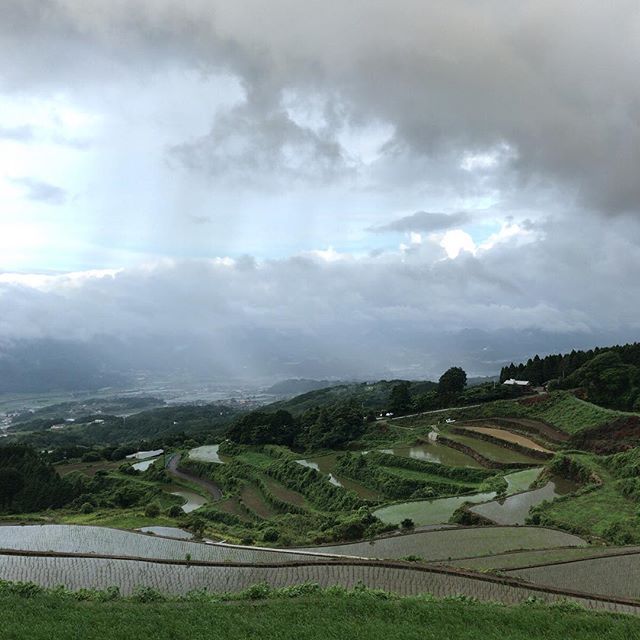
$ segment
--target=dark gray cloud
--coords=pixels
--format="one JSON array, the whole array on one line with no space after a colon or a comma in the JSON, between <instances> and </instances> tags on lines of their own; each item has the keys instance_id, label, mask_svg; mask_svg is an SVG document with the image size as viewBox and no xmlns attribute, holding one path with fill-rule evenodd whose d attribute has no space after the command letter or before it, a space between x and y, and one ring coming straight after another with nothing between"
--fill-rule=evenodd
<instances>
[{"instance_id":1,"label":"dark gray cloud","mask_svg":"<svg viewBox=\"0 0 640 640\"><path fill-rule=\"evenodd\" d=\"M637 35L640 7L631 0L606 5L596 0L557 2L535 0L505 5L495 0L429 4L416 0L310 4L302 10L289 0L268 3L246 0L237 3L169 0L102 3L94 0L10 0L1 7L3 74L7 86L37 86L51 81L51 65L55 63L55 81L76 85L110 80L122 72L145 75L179 63L208 73L225 69L241 78L250 98L247 108L235 109L215 123L209 135L176 146L177 153L187 166L216 175L237 163L241 174L273 166L298 174L307 166L317 165L312 173L339 172L342 153L336 139L293 123L281 110L287 91L314 94L341 109L341 120L355 125L374 119L392 124L396 133L385 149L391 161L402 155L440 159L465 153L486 154L501 148L509 150L494 169L504 185L552 185L563 190L567 202L580 201L585 208L608 214L640 210L640 181L636 180L640 157L640 84L630 80L635 76L640 46ZM289 148L300 164L291 166L282 150ZM453 174L448 178L456 183L462 178ZM234 135L242 138L236 148Z\"/></svg>"},{"instance_id":2,"label":"dark gray cloud","mask_svg":"<svg viewBox=\"0 0 640 640\"><path fill-rule=\"evenodd\" d=\"M11 179L11 182L23 190L25 197L34 201L54 205L64 205L68 198L68 194L65 190L55 185L29 177Z\"/></svg>"},{"instance_id":3,"label":"dark gray cloud","mask_svg":"<svg viewBox=\"0 0 640 640\"><path fill-rule=\"evenodd\" d=\"M224 179L229 178L244 185L261 182L290 184L292 179L320 183L333 180L348 169L341 146L332 136L330 130L319 133L295 123L284 110L278 109L265 113L262 107L256 108L250 103L235 108L217 119L213 128L207 135L172 147L170 153L180 164L189 169L204 173L213 178Z\"/></svg>"},{"instance_id":4,"label":"dark gray cloud","mask_svg":"<svg viewBox=\"0 0 640 640\"><path fill-rule=\"evenodd\" d=\"M254 371L276 356L297 365L329 359L345 373L349 361L360 374L384 364L390 370L437 375L439 363L463 344L481 374L505 359L634 335L639 329L637 266L640 262L640 83L634 81L640 56L640 5L631 0L607 4L597 0L499 2L490 0L426 3L421 0L359 0L297 3L293 0L112 0L5 0L0 7L0 89L4 95L47 99L64 94L78 110L98 114L110 143L96 151L96 171L76 172L87 184L87 210L76 214L93 250L98 241L113 250L139 248L145 260L166 257L153 266L126 268L112 278L57 279L37 288L1 283L0 337L20 338L121 336L134 342L151 331L163 345L206 342L208 358ZM391 249L382 231L442 231L473 222L478 234L506 222L493 238L473 237L472 247L452 260L432 241ZM56 204L71 202L60 187L23 178L18 183L29 198ZM0 137L27 142L36 129L6 127ZM167 256L235 256L253 252L256 258L171 261ZM194 97L188 74L214 86ZM231 78L237 91L225 101L215 94L231 90L219 78ZM72 168L60 183L78 194Z\"/></svg>"},{"instance_id":5,"label":"dark gray cloud","mask_svg":"<svg viewBox=\"0 0 640 640\"><path fill-rule=\"evenodd\" d=\"M387 224L371 228L370 230L376 232L384 232L388 231L407 232L413 231L418 232L432 232L444 230L463 225L469 222L472 216L465 212L460 212L449 214L420 211L410 215L394 220Z\"/></svg>"}]
</instances>

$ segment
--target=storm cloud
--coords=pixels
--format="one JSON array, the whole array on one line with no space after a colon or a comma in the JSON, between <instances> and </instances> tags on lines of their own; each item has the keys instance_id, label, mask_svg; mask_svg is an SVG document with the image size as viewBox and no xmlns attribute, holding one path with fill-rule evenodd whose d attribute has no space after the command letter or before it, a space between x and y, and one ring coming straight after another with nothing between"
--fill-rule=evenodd
<instances>
[{"instance_id":1,"label":"storm cloud","mask_svg":"<svg viewBox=\"0 0 640 640\"><path fill-rule=\"evenodd\" d=\"M640 6L630 0L607 5L597 1L449 2L358 0L343 2L167 0L6 0L0 8L0 253L0 337L10 341L66 335L76 340L153 334L173 345L179 337L210 345L210 353L255 370L278 358L284 362L332 361L336 369L364 375L370 370L434 375L449 360L468 357L474 372L491 373L504 361L540 352L636 337L640 307L636 274L640 256L640 84L635 79L640 52Z\"/></svg>"}]
</instances>

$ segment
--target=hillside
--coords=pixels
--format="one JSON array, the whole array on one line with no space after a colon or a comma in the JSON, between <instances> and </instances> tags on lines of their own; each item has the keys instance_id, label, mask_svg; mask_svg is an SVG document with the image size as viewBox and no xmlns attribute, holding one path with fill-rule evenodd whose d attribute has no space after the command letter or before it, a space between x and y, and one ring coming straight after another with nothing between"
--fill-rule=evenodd
<instances>
[{"instance_id":1,"label":"hillside","mask_svg":"<svg viewBox=\"0 0 640 640\"><path fill-rule=\"evenodd\" d=\"M316 407L329 407L338 403L351 402L356 403L366 410L377 411L385 409L389 402L389 397L394 386L403 381L398 380L392 381L383 381L372 383L355 383L338 385L315 390L299 395L289 400L276 402L267 406L268 410L283 409L295 415L302 413L308 409ZM435 389L438 384L428 381L422 382L409 382L410 392L414 395Z\"/></svg>"},{"instance_id":2,"label":"hillside","mask_svg":"<svg viewBox=\"0 0 640 640\"><path fill-rule=\"evenodd\" d=\"M476 408L465 409L461 415L469 417L486 417L529 418L541 420L563 432L573 435L607 425L618 419L630 415L623 412L604 408L577 398L574 394L566 391L555 391L548 394L519 399L515 402L511 401L500 401L489 403Z\"/></svg>"},{"instance_id":3,"label":"hillside","mask_svg":"<svg viewBox=\"0 0 640 640\"><path fill-rule=\"evenodd\" d=\"M548 382L550 388L571 389L581 386L587 399L603 406L625 410L640 410L640 343L634 343L609 347L601 347L587 351L573 351L567 354L550 355L543 357L536 355L525 363L514 364L501 368L500 383L509 378L527 380L536 386Z\"/></svg>"},{"instance_id":4,"label":"hillside","mask_svg":"<svg viewBox=\"0 0 640 640\"><path fill-rule=\"evenodd\" d=\"M7 431L15 440L38 447L60 447L81 446L85 447L129 444L147 440L151 441L181 435L191 435L203 433L216 436L223 433L235 417L243 412L240 408L221 404L208 404L206 405L181 405L157 408L143 411L127 416L117 416L102 413L78 416L73 423L67 423L57 418L37 418L18 422Z\"/></svg>"}]
</instances>

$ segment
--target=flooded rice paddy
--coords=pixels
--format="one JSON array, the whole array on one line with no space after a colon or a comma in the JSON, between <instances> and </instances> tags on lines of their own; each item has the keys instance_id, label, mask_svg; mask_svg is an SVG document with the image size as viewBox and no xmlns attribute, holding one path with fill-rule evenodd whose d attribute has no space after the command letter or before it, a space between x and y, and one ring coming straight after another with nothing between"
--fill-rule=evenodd
<instances>
[{"instance_id":1,"label":"flooded rice paddy","mask_svg":"<svg viewBox=\"0 0 640 640\"><path fill-rule=\"evenodd\" d=\"M402 446L379 450L383 453L387 453L403 457L412 458L449 466L454 466L478 468L482 466L472 458L461 452L433 441L434 442L423 443L410 446Z\"/></svg>"},{"instance_id":2,"label":"flooded rice paddy","mask_svg":"<svg viewBox=\"0 0 640 640\"><path fill-rule=\"evenodd\" d=\"M190 513L205 505L207 501L204 497L190 490L180 488L168 492L172 495L179 496L185 500L184 504L181 507L184 513Z\"/></svg>"},{"instance_id":3,"label":"flooded rice paddy","mask_svg":"<svg viewBox=\"0 0 640 640\"><path fill-rule=\"evenodd\" d=\"M385 523L398 524L405 518L411 518L416 526L432 525L448 522L456 509L466 502L477 504L471 510L500 524L523 524L530 508L540 503L544 500L553 498L573 490L573 485L559 480L549 483L543 488L530 491L525 491L539 474L542 468L538 467L505 475L508 485L507 493L509 497L500 501L494 500L498 495L494 492L483 492L469 495L444 498L432 500L411 501L389 505L373 513Z\"/></svg>"},{"instance_id":4,"label":"flooded rice paddy","mask_svg":"<svg viewBox=\"0 0 640 640\"><path fill-rule=\"evenodd\" d=\"M552 500L573 491L577 488L575 484L569 481L558 479L550 480L544 487L515 494L499 500L495 500L474 506L470 510L475 513L491 520L497 524L524 524L530 509L546 500Z\"/></svg>"},{"instance_id":5,"label":"flooded rice paddy","mask_svg":"<svg viewBox=\"0 0 640 640\"><path fill-rule=\"evenodd\" d=\"M126 456L127 459L146 460L146 459L156 457L164 453L164 449L156 449L158 450L139 451L132 454Z\"/></svg>"},{"instance_id":6,"label":"flooded rice paddy","mask_svg":"<svg viewBox=\"0 0 640 640\"><path fill-rule=\"evenodd\" d=\"M142 460L132 465L132 468L137 471L141 471L141 472L145 471L160 458L152 458L150 459Z\"/></svg>"},{"instance_id":7,"label":"flooded rice paddy","mask_svg":"<svg viewBox=\"0 0 640 640\"><path fill-rule=\"evenodd\" d=\"M207 445L194 448L189 451L189 457L193 460L204 462L209 462L222 464L225 463L219 453L219 444L214 445Z\"/></svg>"},{"instance_id":8,"label":"flooded rice paddy","mask_svg":"<svg viewBox=\"0 0 640 640\"><path fill-rule=\"evenodd\" d=\"M374 515L384 522L392 524L400 524L404 519L408 518L412 520L416 526L420 526L446 523L457 508L466 502L483 502L495 498L497 494L493 492L488 492L470 495L436 499L428 501L423 500L393 504L374 511Z\"/></svg>"}]
</instances>

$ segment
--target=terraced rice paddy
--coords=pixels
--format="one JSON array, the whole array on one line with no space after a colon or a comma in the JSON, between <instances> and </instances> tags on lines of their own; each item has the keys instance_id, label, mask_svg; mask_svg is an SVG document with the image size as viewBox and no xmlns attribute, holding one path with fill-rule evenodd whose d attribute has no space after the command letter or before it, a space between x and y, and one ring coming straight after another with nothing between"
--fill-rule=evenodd
<instances>
[{"instance_id":1,"label":"terraced rice paddy","mask_svg":"<svg viewBox=\"0 0 640 640\"><path fill-rule=\"evenodd\" d=\"M132 465L132 467L134 470L144 472L160 458L152 458L150 459L143 460Z\"/></svg>"},{"instance_id":2,"label":"terraced rice paddy","mask_svg":"<svg viewBox=\"0 0 640 640\"><path fill-rule=\"evenodd\" d=\"M306 550L333 554L375 558L401 558L412 555L418 556L427 561L432 561L499 554L514 550L529 549L543 549L556 547L585 546L586 542L577 536L560 531L538 527L479 527L428 531L377 539L371 542L367 541L347 544L305 548Z\"/></svg>"},{"instance_id":3,"label":"terraced rice paddy","mask_svg":"<svg viewBox=\"0 0 640 640\"><path fill-rule=\"evenodd\" d=\"M449 466L457 466L478 468L482 466L472 458L461 452L437 443L438 442L430 442L422 444L409 446L402 446L379 450L382 452L404 457L412 458Z\"/></svg>"},{"instance_id":4,"label":"terraced rice paddy","mask_svg":"<svg viewBox=\"0 0 640 640\"><path fill-rule=\"evenodd\" d=\"M480 426L474 426L460 425L460 428L473 432L490 436L506 442L516 444L531 450L547 453L551 453L550 450L540 445L536 442L526 437L507 430L494 427Z\"/></svg>"},{"instance_id":5,"label":"terraced rice paddy","mask_svg":"<svg viewBox=\"0 0 640 640\"><path fill-rule=\"evenodd\" d=\"M479 503L486 503L493 500L498 495L494 492L482 492L476 494L428 500L411 501L389 505L376 510L374 514L384 522L395 524L399 524L406 518L410 518L416 526L440 524L448 522L455 511L466 502ZM541 468L537 467L505 475L508 485L507 493L511 494L526 489L535 479L539 475ZM509 520L509 507L503 511L503 517L506 521L498 524L519 524L516 519ZM517 500L514 505L520 504Z\"/></svg>"},{"instance_id":6,"label":"terraced rice paddy","mask_svg":"<svg viewBox=\"0 0 640 640\"><path fill-rule=\"evenodd\" d=\"M60 476L64 476L75 471L80 472L92 478L98 471L103 470L108 471L117 469L120 465L122 461L108 461L103 460L95 462L83 462L68 464L56 464L55 469Z\"/></svg>"},{"instance_id":7,"label":"terraced rice paddy","mask_svg":"<svg viewBox=\"0 0 640 640\"><path fill-rule=\"evenodd\" d=\"M206 504L207 500L203 497L195 492L184 489L178 489L170 491L171 495L175 495L180 497L185 500L184 504L181 507L184 513L190 513L198 509Z\"/></svg>"},{"instance_id":8,"label":"terraced rice paddy","mask_svg":"<svg viewBox=\"0 0 640 640\"><path fill-rule=\"evenodd\" d=\"M508 486L507 493L509 495L529 489L530 485L536 480L542 471L542 467L534 467L536 468L527 469L507 474L504 476Z\"/></svg>"},{"instance_id":9,"label":"terraced rice paddy","mask_svg":"<svg viewBox=\"0 0 640 640\"><path fill-rule=\"evenodd\" d=\"M374 515L384 522L392 524L400 524L404 519L409 518L418 526L446 523L457 509L466 502L483 502L494 499L496 492L486 492L471 495L427 500L412 501L394 504L383 507L375 511Z\"/></svg>"},{"instance_id":10,"label":"terraced rice paddy","mask_svg":"<svg viewBox=\"0 0 640 640\"><path fill-rule=\"evenodd\" d=\"M550 500L575 490L577 486L567 481L558 480L547 482L544 487L515 494L501 500L495 500L470 507L470 511L486 518L498 524L524 524L531 508L546 500Z\"/></svg>"},{"instance_id":11,"label":"terraced rice paddy","mask_svg":"<svg viewBox=\"0 0 640 640\"><path fill-rule=\"evenodd\" d=\"M477 570L504 570L525 568L538 565L539 566L560 562L590 558L596 556L623 555L631 553L640 553L640 547L622 547L590 546L579 547L509 552L497 555L456 560L446 563L454 566Z\"/></svg>"},{"instance_id":12,"label":"terraced rice paddy","mask_svg":"<svg viewBox=\"0 0 640 640\"><path fill-rule=\"evenodd\" d=\"M237 497L233 496L216 502L215 506L218 510L235 515L245 521L251 520L251 518L242 507Z\"/></svg>"},{"instance_id":13,"label":"terraced rice paddy","mask_svg":"<svg viewBox=\"0 0 640 640\"><path fill-rule=\"evenodd\" d=\"M593 559L508 571L508 575L524 579L535 584L617 597L640 599L640 554L632 555L605 557Z\"/></svg>"},{"instance_id":14,"label":"terraced rice paddy","mask_svg":"<svg viewBox=\"0 0 640 640\"><path fill-rule=\"evenodd\" d=\"M435 530L377 539L373 541L286 551L192 542L103 528L68 525L0 526L0 568L1 579L16 581L32 581L43 586L52 587L62 584L71 589L102 589L117 585L124 595L141 586L150 587L165 593L182 594L195 589L205 589L215 592L235 592L260 582L280 587L309 582L327 586L338 584L349 588L361 583L369 587L407 595L429 593L439 597L461 594L479 599L515 603L534 596L552 601L567 597L590 607L639 612L633 606L574 595L574 591L592 589L595 580L600 595L615 597L640 597L640 553L629 555L629 549L614 551L628 555L510 570L508 575L542 585L538 588L480 574L472 575L421 565L379 563L352 557L401 558L415 555L427 562L449 563L464 567L505 569L541 559L570 559L607 551L603 548L586 547L582 539L564 532L536 527L490 527ZM563 589L568 593L550 593L548 587ZM157 533L169 533L160 528Z\"/></svg>"},{"instance_id":15,"label":"terraced rice paddy","mask_svg":"<svg viewBox=\"0 0 640 640\"><path fill-rule=\"evenodd\" d=\"M334 474L337 457L343 454L339 452L337 453L329 454L308 459L302 459L296 460L297 463L314 469L328 476L328 481L337 486L341 486L348 490L354 491L358 495L363 498L369 500L380 500L382 497L380 493L361 484L353 480Z\"/></svg>"},{"instance_id":16,"label":"terraced rice paddy","mask_svg":"<svg viewBox=\"0 0 640 640\"><path fill-rule=\"evenodd\" d=\"M261 518L268 519L277 514L276 510L267 502L257 486L247 482L244 485L240 492L240 497L247 508Z\"/></svg>"},{"instance_id":17,"label":"terraced rice paddy","mask_svg":"<svg viewBox=\"0 0 640 640\"><path fill-rule=\"evenodd\" d=\"M503 447L499 445L472 437L444 431L443 435L450 439L461 443L476 451L485 457L500 463L508 464L513 463L520 463L531 464L532 466L540 464L540 460L522 453Z\"/></svg>"},{"instance_id":18,"label":"terraced rice paddy","mask_svg":"<svg viewBox=\"0 0 640 640\"><path fill-rule=\"evenodd\" d=\"M568 434L540 421L526 418L494 418L492 422L502 425L508 429L521 430L539 434L542 438L551 442L566 442L570 436Z\"/></svg>"},{"instance_id":19,"label":"terraced rice paddy","mask_svg":"<svg viewBox=\"0 0 640 640\"><path fill-rule=\"evenodd\" d=\"M308 508L308 503L303 495L286 487L278 482L267 476L263 476L263 480L268 489L279 499L299 507Z\"/></svg>"},{"instance_id":20,"label":"terraced rice paddy","mask_svg":"<svg viewBox=\"0 0 640 640\"><path fill-rule=\"evenodd\" d=\"M197 447L190 450L188 454L190 458L197 461L223 464L224 461L219 454L219 444L214 445L209 445Z\"/></svg>"},{"instance_id":21,"label":"terraced rice paddy","mask_svg":"<svg viewBox=\"0 0 640 640\"><path fill-rule=\"evenodd\" d=\"M534 595L553 602L564 597L558 594L548 594L523 586L508 584L489 578L481 579L420 568L383 566L374 564L307 564L299 566L271 567L249 566L201 566L165 565L144 561L81 558L0 556L0 574L10 581L33 581L43 586L52 587L62 584L71 589L105 588L117 584L124 595L131 594L138 586L150 587L164 593L179 594L205 589L214 592L237 592L259 583L266 583L276 588L305 583L314 583L325 587L336 585L352 588L359 584L403 595L415 595L429 593L439 598L455 595L463 595L485 601L499 601L514 605ZM634 607L579 598L570 598L592 608L634 612Z\"/></svg>"},{"instance_id":22,"label":"terraced rice paddy","mask_svg":"<svg viewBox=\"0 0 640 640\"><path fill-rule=\"evenodd\" d=\"M309 554L281 551L271 551L258 548L233 547L225 545L210 545L182 540L172 540L139 533L103 527L72 525L28 525L26 526L0 526L0 549L9 549L27 551L109 555L137 558L158 558L170 560L184 560L188 553L193 560L216 562L230 561L234 562L257 563L285 562L295 560L309 560Z\"/></svg>"},{"instance_id":23,"label":"terraced rice paddy","mask_svg":"<svg viewBox=\"0 0 640 640\"><path fill-rule=\"evenodd\" d=\"M127 459L146 460L146 459L156 457L162 454L164 451L162 448L157 450L139 451L132 454L126 456Z\"/></svg>"}]
</instances>

